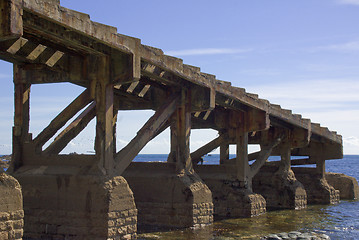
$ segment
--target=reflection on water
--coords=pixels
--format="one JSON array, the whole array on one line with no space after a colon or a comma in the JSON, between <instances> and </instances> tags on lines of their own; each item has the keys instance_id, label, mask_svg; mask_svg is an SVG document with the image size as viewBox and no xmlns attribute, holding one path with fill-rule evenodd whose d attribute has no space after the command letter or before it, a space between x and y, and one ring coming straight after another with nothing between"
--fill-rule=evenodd
<instances>
[{"instance_id":1,"label":"reflection on water","mask_svg":"<svg viewBox=\"0 0 359 240\"><path fill-rule=\"evenodd\" d=\"M355 201L342 201L340 204L329 206L310 205L307 209L298 211L292 210L274 211L268 212L264 215L252 218L232 219L224 220L216 222L211 226L195 230L187 229L174 231L139 234L138 239L143 239L190 240L214 240L247 239L260 239L260 237L273 233L287 232L292 231L315 231L327 234L333 239L359 239L359 202Z\"/></svg>"}]
</instances>

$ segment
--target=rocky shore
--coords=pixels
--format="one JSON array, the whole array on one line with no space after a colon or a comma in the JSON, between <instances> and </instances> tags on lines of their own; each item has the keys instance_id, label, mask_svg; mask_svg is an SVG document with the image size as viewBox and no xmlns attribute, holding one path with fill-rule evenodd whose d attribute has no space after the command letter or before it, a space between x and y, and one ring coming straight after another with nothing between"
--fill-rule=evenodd
<instances>
[{"instance_id":1,"label":"rocky shore","mask_svg":"<svg viewBox=\"0 0 359 240\"><path fill-rule=\"evenodd\" d=\"M290 240L288 239L295 240L330 240L330 237L326 235L321 233L311 232L303 232L303 233L295 231L291 231L293 232L285 233L286 232L275 234L271 234L262 238L261 240Z\"/></svg>"}]
</instances>

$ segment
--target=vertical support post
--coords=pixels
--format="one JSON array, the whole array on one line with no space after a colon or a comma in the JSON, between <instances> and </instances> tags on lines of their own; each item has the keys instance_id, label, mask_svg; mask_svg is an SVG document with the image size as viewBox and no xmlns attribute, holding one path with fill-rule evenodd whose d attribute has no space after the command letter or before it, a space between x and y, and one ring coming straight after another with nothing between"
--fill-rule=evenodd
<instances>
[{"instance_id":1,"label":"vertical support post","mask_svg":"<svg viewBox=\"0 0 359 240\"><path fill-rule=\"evenodd\" d=\"M119 106L119 101L116 97L116 99L114 99L113 108L113 155L115 156L117 152L117 146L116 142L117 138L117 122Z\"/></svg>"},{"instance_id":2,"label":"vertical support post","mask_svg":"<svg viewBox=\"0 0 359 240\"><path fill-rule=\"evenodd\" d=\"M280 150L281 158L281 171L289 171L291 168L291 146L289 142L288 141L284 142Z\"/></svg>"},{"instance_id":3,"label":"vertical support post","mask_svg":"<svg viewBox=\"0 0 359 240\"><path fill-rule=\"evenodd\" d=\"M236 129L236 145L237 143L236 150L236 160L237 178L240 182L240 186L246 188L251 189L252 187L252 181L249 177L250 169L249 170L248 155L248 133L245 131L243 121L242 124L237 128Z\"/></svg>"},{"instance_id":4,"label":"vertical support post","mask_svg":"<svg viewBox=\"0 0 359 240\"><path fill-rule=\"evenodd\" d=\"M13 145L12 164L10 167L9 171L13 172L23 164L23 149L25 141L27 141L29 137L29 124L30 116L29 112L30 104L30 89L31 85L26 77L26 72L18 65L14 63L13 70L13 74L15 91L14 102L15 112L14 116L13 139Z\"/></svg>"},{"instance_id":5,"label":"vertical support post","mask_svg":"<svg viewBox=\"0 0 359 240\"><path fill-rule=\"evenodd\" d=\"M220 145L220 164L223 164L225 160L228 160L229 158L229 141L227 137L224 142ZM222 134L220 135L224 136L224 131L223 131L219 133Z\"/></svg>"},{"instance_id":6,"label":"vertical support post","mask_svg":"<svg viewBox=\"0 0 359 240\"><path fill-rule=\"evenodd\" d=\"M319 172L321 179L325 179L325 171L326 173L325 166L325 159L321 158L322 157L318 157L314 160L316 160L316 169L318 174Z\"/></svg>"},{"instance_id":7,"label":"vertical support post","mask_svg":"<svg viewBox=\"0 0 359 240\"><path fill-rule=\"evenodd\" d=\"M175 113L175 124L172 125L171 131L171 135L173 139L170 144L177 144L171 147L175 152L176 170L178 172L192 172L193 168L192 161L190 155L190 149L189 145L190 141L191 125L191 107L190 90L184 89L182 91L181 104L177 109Z\"/></svg>"},{"instance_id":8,"label":"vertical support post","mask_svg":"<svg viewBox=\"0 0 359 240\"><path fill-rule=\"evenodd\" d=\"M94 77L94 82L92 86L95 88L96 114L97 119L96 130L95 147L96 155L99 161L99 167L103 173L111 176L113 174L114 164L114 152L113 148L114 132L114 100L113 85L110 80L110 74L108 58L103 57L98 59L89 64L92 68L91 71L95 71L92 76Z\"/></svg>"},{"instance_id":9,"label":"vertical support post","mask_svg":"<svg viewBox=\"0 0 359 240\"><path fill-rule=\"evenodd\" d=\"M168 163L175 163L176 161L176 157L177 141L177 137L176 124L176 117L172 117L170 127L170 153L167 160Z\"/></svg>"}]
</instances>

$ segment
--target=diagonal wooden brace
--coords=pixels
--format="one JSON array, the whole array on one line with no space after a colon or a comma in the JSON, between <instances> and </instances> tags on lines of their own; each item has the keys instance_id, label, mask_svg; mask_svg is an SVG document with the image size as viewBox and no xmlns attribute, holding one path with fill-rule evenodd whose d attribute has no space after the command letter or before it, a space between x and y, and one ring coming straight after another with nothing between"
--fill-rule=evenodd
<instances>
[{"instance_id":1,"label":"diagonal wooden brace","mask_svg":"<svg viewBox=\"0 0 359 240\"><path fill-rule=\"evenodd\" d=\"M57 154L61 152L73 138L75 138L88 124L96 115L95 107L96 105L94 101L93 103L86 108L74 121L55 138L54 142L49 145L44 152L44 154Z\"/></svg>"},{"instance_id":2,"label":"diagonal wooden brace","mask_svg":"<svg viewBox=\"0 0 359 240\"><path fill-rule=\"evenodd\" d=\"M157 133L161 129L176 110L180 100L180 96L175 96L167 102L159 109L156 112L145 124L137 133L137 135L121 150L117 154L115 160L115 170L116 174L121 175L135 157L143 148Z\"/></svg>"},{"instance_id":3,"label":"diagonal wooden brace","mask_svg":"<svg viewBox=\"0 0 359 240\"><path fill-rule=\"evenodd\" d=\"M68 121L78 112L88 104L92 101L91 100L90 91L87 89L84 91L71 103L59 114L55 117L47 127L34 139L35 145L38 151L41 151L42 146L50 139L55 135L57 131L65 125L67 121Z\"/></svg>"},{"instance_id":4,"label":"diagonal wooden brace","mask_svg":"<svg viewBox=\"0 0 359 240\"><path fill-rule=\"evenodd\" d=\"M201 158L201 157L215 149L219 147L228 137L228 135L226 134L222 134L224 135L221 135L215 139L203 146L192 153L191 154L192 163L197 164L200 162Z\"/></svg>"},{"instance_id":5,"label":"diagonal wooden brace","mask_svg":"<svg viewBox=\"0 0 359 240\"><path fill-rule=\"evenodd\" d=\"M264 164L270 155L274 147L276 147L282 140L281 138L277 138L276 140L269 145L263 146L263 148L256 157L256 161L250 165L250 174L249 172L250 178L252 178L258 173L260 169Z\"/></svg>"}]
</instances>

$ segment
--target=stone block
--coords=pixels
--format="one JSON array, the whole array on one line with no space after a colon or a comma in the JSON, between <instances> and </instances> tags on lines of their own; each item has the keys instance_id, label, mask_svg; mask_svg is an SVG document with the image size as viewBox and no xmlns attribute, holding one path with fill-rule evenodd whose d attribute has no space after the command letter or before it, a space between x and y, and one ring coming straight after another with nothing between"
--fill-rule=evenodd
<instances>
[{"instance_id":1,"label":"stone block","mask_svg":"<svg viewBox=\"0 0 359 240\"><path fill-rule=\"evenodd\" d=\"M326 179L329 185L333 186L336 190L339 190L340 194L340 199L352 200L359 199L359 186L357 181L354 177L348 176L344 174L327 172L325 176Z\"/></svg>"},{"instance_id":2,"label":"stone block","mask_svg":"<svg viewBox=\"0 0 359 240\"><path fill-rule=\"evenodd\" d=\"M20 185L16 179L11 176L4 173L0 173L0 239L21 239L23 234L23 215L22 193Z\"/></svg>"}]
</instances>

